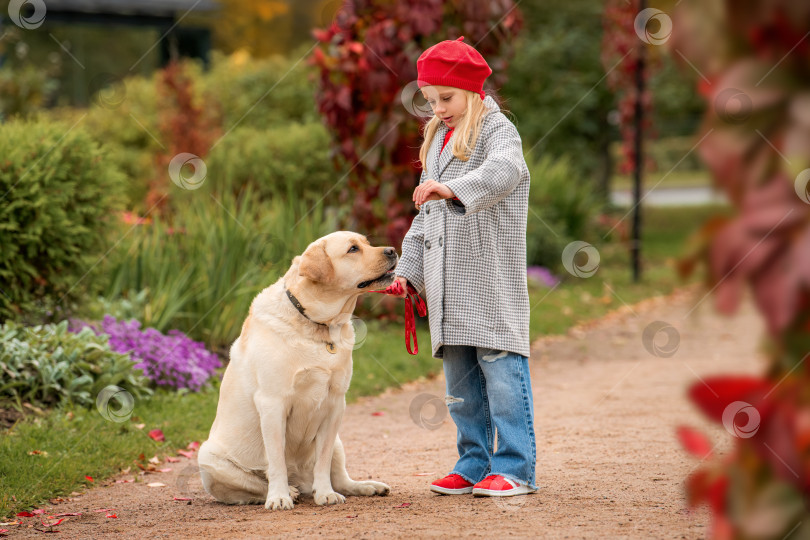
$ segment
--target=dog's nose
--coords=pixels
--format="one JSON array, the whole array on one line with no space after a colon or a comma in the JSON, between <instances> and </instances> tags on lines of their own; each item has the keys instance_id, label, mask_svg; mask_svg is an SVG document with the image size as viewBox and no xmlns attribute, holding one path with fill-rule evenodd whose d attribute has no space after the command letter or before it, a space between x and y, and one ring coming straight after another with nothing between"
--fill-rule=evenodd
<instances>
[{"instance_id":1,"label":"dog's nose","mask_svg":"<svg viewBox=\"0 0 810 540\"><path fill-rule=\"evenodd\" d=\"M395 259L397 256L396 250L392 247L385 247L384 252L385 256L391 259Z\"/></svg>"}]
</instances>

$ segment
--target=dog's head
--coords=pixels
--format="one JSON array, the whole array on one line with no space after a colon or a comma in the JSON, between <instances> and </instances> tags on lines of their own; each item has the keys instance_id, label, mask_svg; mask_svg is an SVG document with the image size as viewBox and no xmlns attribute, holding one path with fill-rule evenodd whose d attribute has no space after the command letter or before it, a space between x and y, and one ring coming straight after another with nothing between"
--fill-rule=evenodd
<instances>
[{"instance_id":1,"label":"dog's head","mask_svg":"<svg viewBox=\"0 0 810 540\"><path fill-rule=\"evenodd\" d=\"M312 242L300 257L298 272L300 276L325 288L347 293L352 292L358 293L388 287L395 279L394 269L398 261L398 255L393 247L373 247L365 236L351 231L337 231Z\"/></svg>"}]
</instances>

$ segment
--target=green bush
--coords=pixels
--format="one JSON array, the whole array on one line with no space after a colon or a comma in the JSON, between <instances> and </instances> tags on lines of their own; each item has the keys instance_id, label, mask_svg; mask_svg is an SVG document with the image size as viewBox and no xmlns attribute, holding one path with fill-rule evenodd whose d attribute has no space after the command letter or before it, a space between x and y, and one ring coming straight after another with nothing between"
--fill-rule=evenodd
<instances>
[{"instance_id":1,"label":"green bush","mask_svg":"<svg viewBox=\"0 0 810 540\"><path fill-rule=\"evenodd\" d=\"M236 185L245 179L256 182L262 193L274 190L279 178L290 177L294 185L301 178L307 179L304 188L320 182L331 182L336 174L332 171L326 130L320 124L305 62L294 63L300 56L253 59L239 53L227 56L214 51L210 69L205 72L197 61L184 60L185 74L191 78L196 99L214 115L221 116L223 137L214 148L215 155L225 158L227 181ZM155 176L156 156L165 153L170 145L161 132L160 101L157 90L160 71L148 77L138 76L125 78L100 93L87 110L60 109L47 112L48 116L73 122L83 115L82 123L97 140L106 146L105 161L128 178L125 188L130 208L147 210L141 207L148 189L148 184ZM209 167L208 156L202 156ZM323 183L316 188L322 191Z\"/></svg>"},{"instance_id":2,"label":"green bush","mask_svg":"<svg viewBox=\"0 0 810 540\"><path fill-rule=\"evenodd\" d=\"M122 201L120 193L123 180L121 174L104 159L104 150L79 126L35 120L31 121L14 121L3 125L0 131L0 251L0 320L20 316L33 310L37 301L51 305L66 297L76 297L81 291L82 279L108 248L108 232Z\"/></svg>"},{"instance_id":3,"label":"green bush","mask_svg":"<svg viewBox=\"0 0 810 540\"><path fill-rule=\"evenodd\" d=\"M76 334L69 332L67 320L55 325L28 327L9 321L0 326L0 403L0 408L11 406L21 411L24 401L40 407L53 406L62 403L75 403L85 406L94 406L99 393L107 386L114 385L126 390L135 398L151 395L148 381L140 370L133 370L134 363L127 354L120 354L110 350L106 335L97 336L88 326Z\"/></svg>"},{"instance_id":4,"label":"green bush","mask_svg":"<svg viewBox=\"0 0 810 540\"><path fill-rule=\"evenodd\" d=\"M150 77L135 76L127 78L115 84L98 94L92 105L81 113L86 115L82 122L95 139L105 145L105 160L128 179L125 189L128 200L140 203L144 198L148 188L148 182L155 174L155 157L163 151L168 142L163 139L160 131L157 99L157 72ZM54 114L65 114L58 110ZM130 203L129 208L136 206Z\"/></svg>"},{"instance_id":5,"label":"green bush","mask_svg":"<svg viewBox=\"0 0 810 540\"><path fill-rule=\"evenodd\" d=\"M260 129L249 127L239 127L227 135L218 146L213 149L206 161L208 175L206 180L217 193L226 190L237 193L247 185L253 186L262 199L297 196L309 200L319 200L327 189L340 179L329 157L329 136L323 125L317 121L305 124L294 123Z\"/></svg>"},{"instance_id":6,"label":"green bush","mask_svg":"<svg viewBox=\"0 0 810 540\"><path fill-rule=\"evenodd\" d=\"M287 56L277 55L269 58L255 59L241 51L227 56L217 51L213 51L210 71L200 74L199 85L206 95L216 96L223 121L223 128L227 131L237 126L265 129L293 122L305 123L318 121L319 117L313 96L313 82L309 79L314 76L313 68L301 59L309 46L305 46Z\"/></svg>"},{"instance_id":7,"label":"green bush","mask_svg":"<svg viewBox=\"0 0 810 540\"><path fill-rule=\"evenodd\" d=\"M600 209L600 202L590 186L580 179L572 166L569 158L565 157L555 160L547 155L537 161L528 161L531 177L531 183L529 197L529 213L527 221L527 262L529 266L544 266L552 270L558 270L561 266L561 254L566 245L575 240L587 241L592 234L589 229Z\"/></svg>"}]
</instances>

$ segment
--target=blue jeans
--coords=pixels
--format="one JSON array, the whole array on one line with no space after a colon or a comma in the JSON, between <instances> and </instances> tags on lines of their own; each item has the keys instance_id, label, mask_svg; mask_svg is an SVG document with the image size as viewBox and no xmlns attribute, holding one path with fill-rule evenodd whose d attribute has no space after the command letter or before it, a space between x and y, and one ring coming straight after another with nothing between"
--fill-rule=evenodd
<instances>
[{"instance_id":1,"label":"blue jeans","mask_svg":"<svg viewBox=\"0 0 810 540\"><path fill-rule=\"evenodd\" d=\"M457 445L459 458L452 472L475 484L491 474L497 474L535 489L536 448L533 415L533 401L527 357L516 353L469 346L444 345L443 363L446 380L448 408L458 430ZM497 452L494 448L495 429L497 429Z\"/></svg>"}]
</instances>

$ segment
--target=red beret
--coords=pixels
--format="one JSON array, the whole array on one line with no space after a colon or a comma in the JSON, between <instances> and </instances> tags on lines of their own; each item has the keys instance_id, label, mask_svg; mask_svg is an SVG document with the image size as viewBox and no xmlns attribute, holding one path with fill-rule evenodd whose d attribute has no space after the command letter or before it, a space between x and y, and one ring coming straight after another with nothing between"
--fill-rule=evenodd
<instances>
[{"instance_id":1,"label":"red beret","mask_svg":"<svg viewBox=\"0 0 810 540\"><path fill-rule=\"evenodd\" d=\"M484 99L483 82L493 72L483 57L477 50L463 42L463 36L455 40L446 40L434 45L423 52L417 60L418 81L418 88L429 85L436 85L449 86L476 92Z\"/></svg>"}]
</instances>

